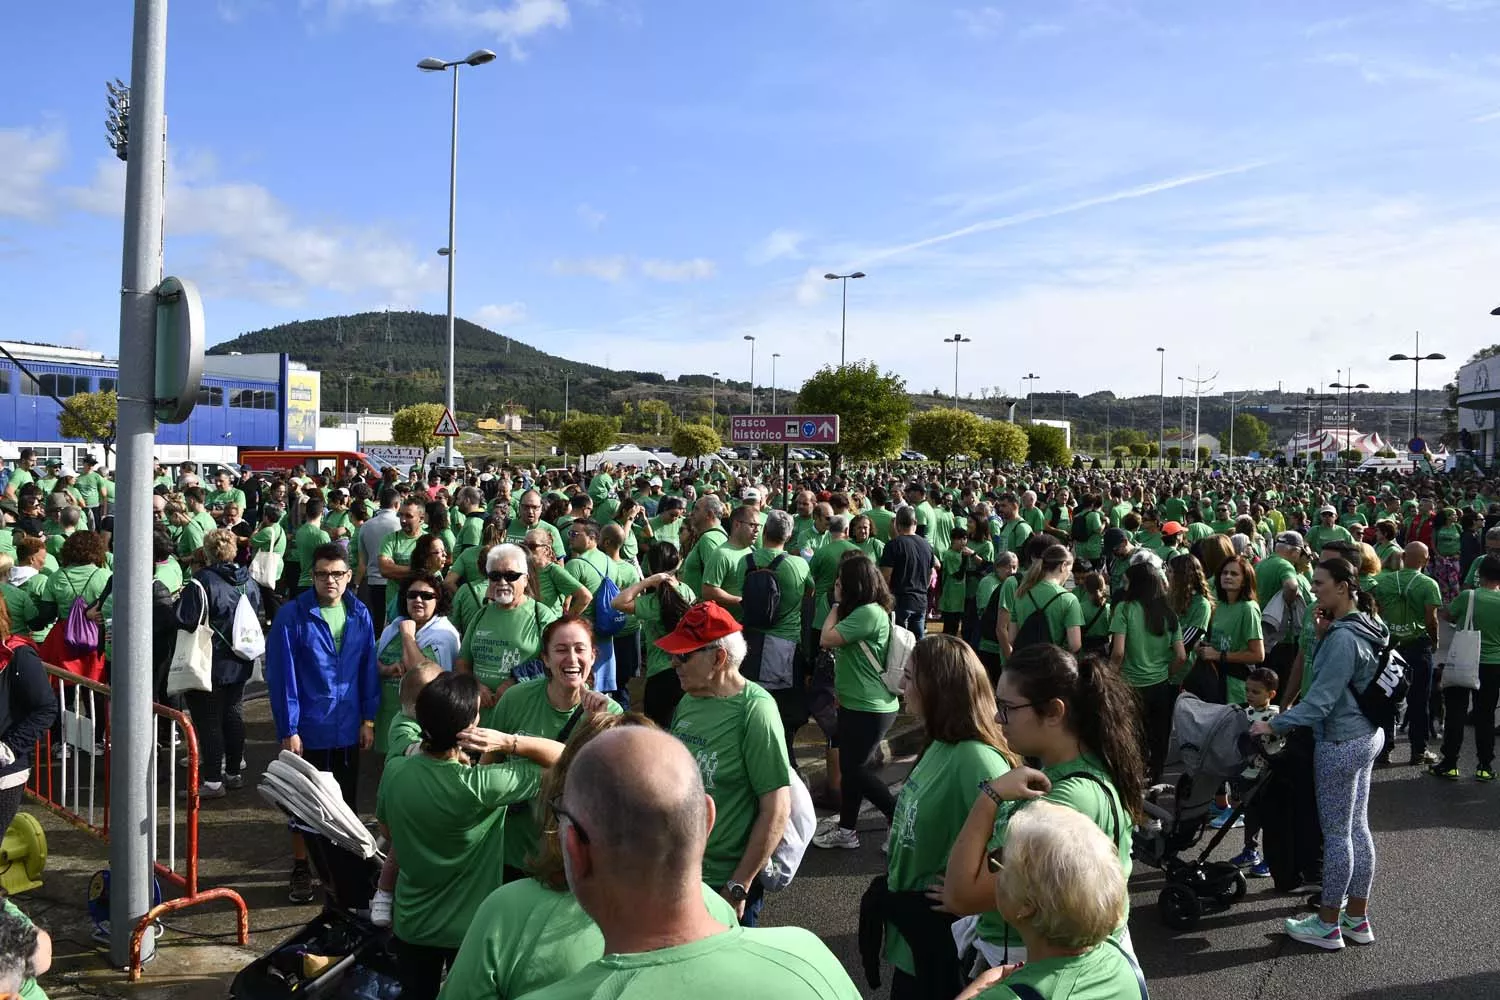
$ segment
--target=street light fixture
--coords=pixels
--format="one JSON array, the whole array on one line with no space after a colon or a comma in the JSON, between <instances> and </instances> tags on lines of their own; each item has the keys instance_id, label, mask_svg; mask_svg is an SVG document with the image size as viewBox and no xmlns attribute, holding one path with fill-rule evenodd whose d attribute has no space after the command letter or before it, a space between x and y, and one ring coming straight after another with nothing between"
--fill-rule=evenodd
<instances>
[{"instance_id":1,"label":"street light fixture","mask_svg":"<svg viewBox=\"0 0 1500 1000\"><path fill-rule=\"evenodd\" d=\"M1412 355L1399 353L1391 355L1388 360L1395 362L1411 361L1414 365L1413 410L1411 428L1411 439L1416 440L1418 436L1419 399L1420 379L1420 363L1424 361L1446 360L1446 355L1439 353L1432 353L1425 355L1420 354L1420 331L1415 334L1415 349ZM1500 315L1500 306L1491 314Z\"/></svg>"},{"instance_id":2,"label":"street light fixture","mask_svg":"<svg viewBox=\"0 0 1500 1000\"><path fill-rule=\"evenodd\" d=\"M711 403L710 426L716 429L716 417L717 413L716 398L716 392L717 380L720 373L716 371L711 373Z\"/></svg>"},{"instance_id":3,"label":"street light fixture","mask_svg":"<svg viewBox=\"0 0 1500 1000\"><path fill-rule=\"evenodd\" d=\"M455 408L455 386L456 360L455 356L454 259L456 216L456 163L458 143L458 67L462 65L477 66L493 61L496 57L495 52L480 48L461 60L447 61L429 57L421 60L416 66L423 72L439 72L453 69L451 136L450 147L450 177L448 235L447 245L439 251L447 260L447 305L446 322L448 365L446 392L446 407L451 414ZM444 437L444 464L450 468L453 464L453 437Z\"/></svg>"},{"instance_id":4,"label":"street light fixture","mask_svg":"<svg viewBox=\"0 0 1500 1000\"><path fill-rule=\"evenodd\" d=\"M955 351L954 397L954 403L957 407L959 396L958 388L959 382L959 345L965 343L971 343L972 339L956 333L952 336L943 339L943 343L953 343Z\"/></svg>"},{"instance_id":5,"label":"street light fixture","mask_svg":"<svg viewBox=\"0 0 1500 1000\"><path fill-rule=\"evenodd\" d=\"M1029 422L1034 423L1034 417L1035 405L1034 394L1030 387L1026 387L1026 394L1029 405ZM1024 383L1039 380L1040 376L1029 372L1027 375L1021 377L1019 381Z\"/></svg>"},{"instance_id":6,"label":"street light fixture","mask_svg":"<svg viewBox=\"0 0 1500 1000\"><path fill-rule=\"evenodd\" d=\"M774 416L777 411L777 386L776 367L777 360L781 355L778 353L772 353L772 415Z\"/></svg>"},{"instance_id":7,"label":"street light fixture","mask_svg":"<svg viewBox=\"0 0 1500 1000\"><path fill-rule=\"evenodd\" d=\"M1342 382L1330 383L1329 387L1338 390L1344 390L1345 399L1344 422L1344 452L1352 451L1352 433L1353 429L1352 410L1352 391L1356 389L1362 390L1371 388L1368 384L1362 382L1353 384ZM1352 378L1352 371L1347 377Z\"/></svg>"},{"instance_id":8,"label":"street light fixture","mask_svg":"<svg viewBox=\"0 0 1500 1000\"><path fill-rule=\"evenodd\" d=\"M743 339L750 342L750 414L755 415L755 377L754 373L755 363L755 336L751 335L744 335Z\"/></svg>"},{"instance_id":9,"label":"street light fixture","mask_svg":"<svg viewBox=\"0 0 1500 1000\"><path fill-rule=\"evenodd\" d=\"M1164 435L1164 372L1165 348L1160 346L1156 350L1159 354L1160 363L1159 384L1159 425L1158 448L1158 470L1163 469L1165 460Z\"/></svg>"},{"instance_id":10,"label":"street light fixture","mask_svg":"<svg viewBox=\"0 0 1500 1000\"><path fill-rule=\"evenodd\" d=\"M860 279L866 277L865 272L857 271L847 274L842 274L829 273L825 274L825 280L838 280L842 282L841 334L840 339L840 367L845 364L845 345L847 310L847 282L851 279Z\"/></svg>"}]
</instances>

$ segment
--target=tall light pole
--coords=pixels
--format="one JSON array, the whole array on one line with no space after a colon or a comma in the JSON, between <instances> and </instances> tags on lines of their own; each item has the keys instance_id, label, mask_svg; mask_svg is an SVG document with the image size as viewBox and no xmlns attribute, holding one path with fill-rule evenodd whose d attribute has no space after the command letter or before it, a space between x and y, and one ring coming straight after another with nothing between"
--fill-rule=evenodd
<instances>
[{"instance_id":1,"label":"tall light pole","mask_svg":"<svg viewBox=\"0 0 1500 1000\"><path fill-rule=\"evenodd\" d=\"M1235 411L1238 404L1250 396L1256 394L1256 390L1248 390L1237 397L1233 393L1228 394L1231 405L1231 421L1229 427L1229 452L1231 469L1233 468Z\"/></svg>"},{"instance_id":2,"label":"tall light pole","mask_svg":"<svg viewBox=\"0 0 1500 1000\"><path fill-rule=\"evenodd\" d=\"M1160 363L1159 384L1159 426L1158 449L1158 470L1164 469L1164 372L1165 348L1160 346L1156 349L1159 354Z\"/></svg>"},{"instance_id":3,"label":"tall light pole","mask_svg":"<svg viewBox=\"0 0 1500 1000\"><path fill-rule=\"evenodd\" d=\"M716 429L716 418L717 414L716 395L716 386L719 373L715 371L711 373L711 403L710 426Z\"/></svg>"},{"instance_id":4,"label":"tall light pole","mask_svg":"<svg viewBox=\"0 0 1500 1000\"><path fill-rule=\"evenodd\" d=\"M1029 406L1029 422L1034 423L1035 400L1032 388L1028 386L1026 390ZM1033 383L1041 377L1033 373L1029 373L1019 379L1020 383Z\"/></svg>"},{"instance_id":5,"label":"tall light pole","mask_svg":"<svg viewBox=\"0 0 1500 1000\"><path fill-rule=\"evenodd\" d=\"M772 356L772 415L774 416L777 411L777 378L776 374L777 360L781 355L777 352L773 352Z\"/></svg>"},{"instance_id":6,"label":"tall light pole","mask_svg":"<svg viewBox=\"0 0 1500 1000\"><path fill-rule=\"evenodd\" d=\"M1201 397L1205 384L1212 384L1217 377L1218 371L1207 377L1201 376L1201 364L1195 368L1195 378L1185 380L1194 384L1195 406L1195 413L1194 432L1191 445L1194 464L1194 468L1197 468L1197 452L1200 435Z\"/></svg>"},{"instance_id":7,"label":"tall light pole","mask_svg":"<svg viewBox=\"0 0 1500 1000\"><path fill-rule=\"evenodd\" d=\"M1445 355L1438 353L1433 353L1426 355L1420 355L1420 333L1417 331L1415 338L1415 349L1412 355L1400 354L1394 354L1389 357L1389 361L1409 361L1414 363L1413 410L1412 414L1411 439L1418 439L1418 418L1420 379L1420 365L1421 361L1446 360ZM1491 314L1500 315L1500 310Z\"/></svg>"},{"instance_id":8,"label":"tall light pole","mask_svg":"<svg viewBox=\"0 0 1500 1000\"><path fill-rule=\"evenodd\" d=\"M845 350L847 307L847 282L851 279L860 279L866 277L865 273L857 271L847 274L840 274L828 273L824 276L826 280L838 280L842 282L841 334L840 341L840 367L845 364Z\"/></svg>"},{"instance_id":9,"label":"tall light pole","mask_svg":"<svg viewBox=\"0 0 1500 1000\"><path fill-rule=\"evenodd\" d=\"M744 335L743 339L750 342L750 414L754 416L755 410L755 336L751 335Z\"/></svg>"},{"instance_id":10,"label":"tall light pole","mask_svg":"<svg viewBox=\"0 0 1500 1000\"><path fill-rule=\"evenodd\" d=\"M1182 447L1185 436L1185 395L1187 378L1178 375L1179 387L1180 406L1179 425L1179 462L1184 456Z\"/></svg>"},{"instance_id":11,"label":"tall light pole","mask_svg":"<svg viewBox=\"0 0 1500 1000\"><path fill-rule=\"evenodd\" d=\"M1352 433L1353 429L1352 410L1352 391L1356 389L1370 389L1369 385L1365 383L1334 382L1329 387L1337 390L1342 389L1345 393L1344 427L1345 425L1344 452L1352 451ZM1352 369L1345 378L1352 380Z\"/></svg>"},{"instance_id":12,"label":"tall light pole","mask_svg":"<svg viewBox=\"0 0 1500 1000\"><path fill-rule=\"evenodd\" d=\"M943 339L943 343L950 343L954 344L955 354L954 395L954 402L957 407L959 395L958 387L959 381L959 345L972 342L972 338L966 337L956 332L953 336Z\"/></svg>"},{"instance_id":13,"label":"tall light pole","mask_svg":"<svg viewBox=\"0 0 1500 1000\"><path fill-rule=\"evenodd\" d=\"M456 364L455 355L454 268L456 211L456 162L458 143L458 68L463 65L478 66L493 61L496 57L495 52L480 48L463 59L448 61L432 58L424 58L417 65L423 72L438 72L452 69L452 112L450 154L450 179L448 233L447 245L439 251L447 260L447 312L446 319L448 366L446 393L446 407L451 414L455 408L455 380ZM453 466L453 437L444 438L444 462L446 466Z\"/></svg>"},{"instance_id":14,"label":"tall light pole","mask_svg":"<svg viewBox=\"0 0 1500 1000\"><path fill-rule=\"evenodd\" d=\"M343 378L345 384L344 399L344 416L346 420L349 413L349 385L351 376L346 374Z\"/></svg>"}]
</instances>

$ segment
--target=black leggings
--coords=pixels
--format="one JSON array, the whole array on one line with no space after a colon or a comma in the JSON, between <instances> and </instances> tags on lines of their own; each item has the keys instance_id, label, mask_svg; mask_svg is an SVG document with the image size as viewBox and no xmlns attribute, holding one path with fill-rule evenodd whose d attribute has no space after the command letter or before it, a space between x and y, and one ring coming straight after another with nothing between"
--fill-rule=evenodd
<instances>
[{"instance_id":1,"label":"black leggings","mask_svg":"<svg viewBox=\"0 0 1500 1000\"><path fill-rule=\"evenodd\" d=\"M185 697L199 741L201 767L200 780L209 783L219 783L226 772L238 776L245 745L245 729L243 719L243 698L244 682L224 685L215 684L210 692L190 691Z\"/></svg>"},{"instance_id":2,"label":"black leggings","mask_svg":"<svg viewBox=\"0 0 1500 1000\"><path fill-rule=\"evenodd\" d=\"M1177 686L1169 681L1164 681L1158 684L1135 689L1140 705L1148 771L1148 780L1153 783L1159 780L1165 766L1172 726L1173 712L1178 691Z\"/></svg>"},{"instance_id":3,"label":"black leggings","mask_svg":"<svg viewBox=\"0 0 1500 1000\"><path fill-rule=\"evenodd\" d=\"M23 782L9 788L0 789L0 836L7 829L16 816L23 801L27 785Z\"/></svg>"},{"instance_id":4,"label":"black leggings","mask_svg":"<svg viewBox=\"0 0 1500 1000\"><path fill-rule=\"evenodd\" d=\"M1480 688L1476 691L1461 687L1450 687L1443 689L1445 720L1441 767L1456 768L1464 740L1465 724L1469 714L1471 694L1475 713L1474 727L1478 769L1493 769L1495 742L1495 712L1500 699L1500 664L1479 664Z\"/></svg>"},{"instance_id":5,"label":"black leggings","mask_svg":"<svg viewBox=\"0 0 1500 1000\"><path fill-rule=\"evenodd\" d=\"M644 714L664 730L670 728L676 708L683 696L680 680L675 670L668 669L651 676L646 681L644 689Z\"/></svg>"},{"instance_id":6,"label":"black leggings","mask_svg":"<svg viewBox=\"0 0 1500 1000\"><path fill-rule=\"evenodd\" d=\"M874 758L881 742L896 718L896 712L879 713L854 710L840 707L837 714L842 796L840 826L853 831L856 827L862 801L869 800L888 820L893 816L895 800L874 764Z\"/></svg>"},{"instance_id":7,"label":"black leggings","mask_svg":"<svg viewBox=\"0 0 1500 1000\"><path fill-rule=\"evenodd\" d=\"M435 1000L441 989L444 970L451 967L458 949L418 945L395 939L395 951L400 977L405 987L401 995L404 1000Z\"/></svg>"}]
</instances>

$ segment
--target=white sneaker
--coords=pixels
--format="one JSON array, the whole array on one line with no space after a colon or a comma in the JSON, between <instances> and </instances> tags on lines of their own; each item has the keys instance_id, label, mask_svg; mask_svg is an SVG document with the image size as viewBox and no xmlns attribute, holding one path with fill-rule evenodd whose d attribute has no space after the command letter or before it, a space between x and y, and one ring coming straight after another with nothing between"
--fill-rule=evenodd
<instances>
[{"instance_id":1,"label":"white sneaker","mask_svg":"<svg viewBox=\"0 0 1500 1000\"><path fill-rule=\"evenodd\" d=\"M830 816L824 817L818 820L815 829L815 835L824 834L838 826L839 822L839 816L835 814Z\"/></svg>"},{"instance_id":2,"label":"white sneaker","mask_svg":"<svg viewBox=\"0 0 1500 1000\"><path fill-rule=\"evenodd\" d=\"M371 898L370 905L370 922L374 925L380 927L389 927L392 921L393 893L378 888Z\"/></svg>"},{"instance_id":3,"label":"white sneaker","mask_svg":"<svg viewBox=\"0 0 1500 1000\"><path fill-rule=\"evenodd\" d=\"M888 830L888 831L881 848L881 853L888 857L890 852L890 847L892 836L892 831Z\"/></svg>"},{"instance_id":4,"label":"white sneaker","mask_svg":"<svg viewBox=\"0 0 1500 1000\"><path fill-rule=\"evenodd\" d=\"M857 849L861 846L856 831L846 829L836 825L830 829L815 836L812 841L813 846L825 849Z\"/></svg>"}]
</instances>

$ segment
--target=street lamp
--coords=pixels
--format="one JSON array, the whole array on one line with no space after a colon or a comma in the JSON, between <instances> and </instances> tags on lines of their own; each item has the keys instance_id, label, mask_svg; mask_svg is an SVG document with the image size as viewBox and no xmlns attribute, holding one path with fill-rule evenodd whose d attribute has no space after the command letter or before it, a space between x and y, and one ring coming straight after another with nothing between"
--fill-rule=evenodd
<instances>
[{"instance_id":1,"label":"street lamp","mask_svg":"<svg viewBox=\"0 0 1500 1000\"><path fill-rule=\"evenodd\" d=\"M824 276L826 280L838 280L842 282L841 336L840 341L840 365L845 364L845 343L847 312L847 282L851 279L860 279L866 277L865 273L858 271L847 274L841 274L828 273Z\"/></svg>"},{"instance_id":2,"label":"street lamp","mask_svg":"<svg viewBox=\"0 0 1500 1000\"><path fill-rule=\"evenodd\" d=\"M1393 354L1387 359L1394 362L1410 361L1414 363L1413 409L1411 431L1411 439L1418 439L1418 418L1420 375L1420 365L1421 361L1445 360L1446 356L1440 353L1421 355L1420 350L1420 331L1415 334L1415 349L1412 355L1402 354ZM1495 311L1493 315L1500 315L1500 311Z\"/></svg>"},{"instance_id":3,"label":"street lamp","mask_svg":"<svg viewBox=\"0 0 1500 1000\"><path fill-rule=\"evenodd\" d=\"M1027 386L1026 393L1029 405L1029 422L1034 423L1035 400L1031 388ZM1024 383L1039 380L1040 376L1030 373L1021 377L1019 381Z\"/></svg>"},{"instance_id":4,"label":"street lamp","mask_svg":"<svg viewBox=\"0 0 1500 1000\"><path fill-rule=\"evenodd\" d=\"M1334 382L1328 387L1338 390L1345 390L1345 399L1344 422L1345 432L1344 443L1346 452L1352 450L1352 432L1353 428L1352 411L1352 391L1356 389L1370 389L1369 385L1363 382L1352 384L1344 382ZM1352 369L1347 377L1352 379Z\"/></svg>"},{"instance_id":5,"label":"street lamp","mask_svg":"<svg viewBox=\"0 0 1500 1000\"><path fill-rule=\"evenodd\" d=\"M478 66L495 60L496 54L488 49L478 49L463 59L448 61L432 58L423 58L416 66L424 72L439 72L453 69L448 236L447 246L438 252L447 257L447 313L446 318L448 365L446 393L446 407L451 414L455 408L455 370L454 262L456 207L456 171L458 111L458 66ZM444 438L444 462L446 466L453 466L453 437Z\"/></svg>"},{"instance_id":6,"label":"street lamp","mask_svg":"<svg viewBox=\"0 0 1500 1000\"><path fill-rule=\"evenodd\" d=\"M781 355L778 353L772 353L772 415L774 416L777 411L777 388L776 365L777 360Z\"/></svg>"},{"instance_id":7,"label":"street lamp","mask_svg":"<svg viewBox=\"0 0 1500 1000\"><path fill-rule=\"evenodd\" d=\"M959 377L959 345L965 343L971 343L973 339L964 336L955 332L953 336L943 339L943 343L953 343L955 350L954 400L955 406L957 406L959 395L958 389Z\"/></svg>"},{"instance_id":8,"label":"street lamp","mask_svg":"<svg viewBox=\"0 0 1500 1000\"><path fill-rule=\"evenodd\" d=\"M716 371L711 373L711 405L710 426L716 429L716 417L717 413L716 398L716 391L717 379L720 373Z\"/></svg>"},{"instance_id":9,"label":"street lamp","mask_svg":"<svg viewBox=\"0 0 1500 1000\"><path fill-rule=\"evenodd\" d=\"M1186 377L1178 376L1180 404L1179 431L1179 462L1184 457L1185 451L1185 391L1187 381Z\"/></svg>"},{"instance_id":10,"label":"street lamp","mask_svg":"<svg viewBox=\"0 0 1500 1000\"><path fill-rule=\"evenodd\" d=\"M1159 425L1158 448L1158 470L1164 469L1164 370L1165 348L1160 346L1156 350L1159 354L1160 365L1159 382Z\"/></svg>"},{"instance_id":11,"label":"street lamp","mask_svg":"<svg viewBox=\"0 0 1500 1000\"><path fill-rule=\"evenodd\" d=\"M755 363L755 336L751 335L744 335L743 339L750 342L750 414L754 416L755 410L755 377L754 373Z\"/></svg>"}]
</instances>

